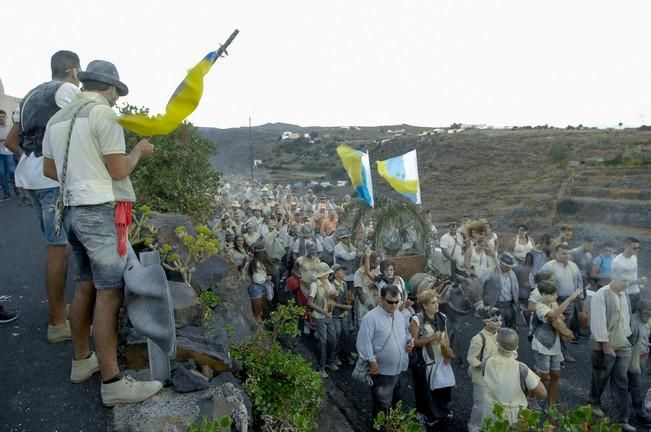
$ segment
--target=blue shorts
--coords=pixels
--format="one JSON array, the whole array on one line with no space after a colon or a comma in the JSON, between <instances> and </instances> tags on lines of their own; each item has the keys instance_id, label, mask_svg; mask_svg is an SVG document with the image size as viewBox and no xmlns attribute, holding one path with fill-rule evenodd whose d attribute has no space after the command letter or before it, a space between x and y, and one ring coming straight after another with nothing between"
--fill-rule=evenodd
<instances>
[{"instance_id":1,"label":"blue shorts","mask_svg":"<svg viewBox=\"0 0 651 432\"><path fill-rule=\"evenodd\" d=\"M535 368L537 372L542 373L549 373L550 369L556 371L560 371L561 367L561 363L563 359L562 354L550 355L545 355L534 351L534 356Z\"/></svg>"},{"instance_id":2,"label":"blue shorts","mask_svg":"<svg viewBox=\"0 0 651 432\"><path fill-rule=\"evenodd\" d=\"M59 195L59 187L45 189L29 190L34 209L36 212L40 225L41 231L44 233L48 246L59 246L68 244L66 232L62 229L57 237L54 229L54 213L55 205Z\"/></svg>"},{"instance_id":3,"label":"blue shorts","mask_svg":"<svg viewBox=\"0 0 651 432\"><path fill-rule=\"evenodd\" d=\"M262 284L257 284L252 282L249 286L248 289L248 293L250 297L250 299L258 299L266 296L266 285Z\"/></svg>"},{"instance_id":4,"label":"blue shorts","mask_svg":"<svg viewBox=\"0 0 651 432\"><path fill-rule=\"evenodd\" d=\"M92 281L96 290L123 288L123 275L126 265L126 256L118 256L118 239L114 219L114 204L68 207L65 217L64 223L74 258L74 281Z\"/></svg>"}]
</instances>

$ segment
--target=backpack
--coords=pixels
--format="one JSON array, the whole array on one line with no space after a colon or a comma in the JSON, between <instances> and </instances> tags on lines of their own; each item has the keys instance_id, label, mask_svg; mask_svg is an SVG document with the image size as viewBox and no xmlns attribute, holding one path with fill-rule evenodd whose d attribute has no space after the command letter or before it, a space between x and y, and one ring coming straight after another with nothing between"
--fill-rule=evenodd
<instances>
[{"instance_id":1,"label":"backpack","mask_svg":"<svg viewBox=\"0 0 651 432\"><path fill-rule=\"evenodd\" d=\"M518 361L519 371L520 383L520 387L525 396L528 394L529 390L526 384L526 378L528 374L528 366L522 362ZM482 375L483 377L485 375L485 371L487 360L491 357L485 358L487 359L482 359L482 363L481 367Z\"/></svg>"}]
</instances>

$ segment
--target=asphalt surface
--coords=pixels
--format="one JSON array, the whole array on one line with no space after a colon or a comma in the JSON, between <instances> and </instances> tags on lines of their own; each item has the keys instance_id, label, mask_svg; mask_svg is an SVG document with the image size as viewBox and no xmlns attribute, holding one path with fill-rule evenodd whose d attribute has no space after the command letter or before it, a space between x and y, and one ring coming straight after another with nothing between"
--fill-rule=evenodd
<instances>
[{"instance_id":1,"label":"asphalt surface","mask_svg":"<svg viewBox=\"0 0 651 432\"><path fill-rule=\"evenodd\" d=\"M2 301L3 305L20 312L19 318L11 323L0 325L0 432L46 432L107 431L111 420L111 410L102 406L100 394L100 382L97 374L84 384L73 384L69 382L70 364L72 353L70 342L51 345L46 341L47 321L47 304L44 285L45 242L32 207L20 207L16 199L0 203L0 296L10 296L9 300ZM69 279L66 290L66 300L70 301L73 291L73 284Z\"/></svg>"}]
</instances>

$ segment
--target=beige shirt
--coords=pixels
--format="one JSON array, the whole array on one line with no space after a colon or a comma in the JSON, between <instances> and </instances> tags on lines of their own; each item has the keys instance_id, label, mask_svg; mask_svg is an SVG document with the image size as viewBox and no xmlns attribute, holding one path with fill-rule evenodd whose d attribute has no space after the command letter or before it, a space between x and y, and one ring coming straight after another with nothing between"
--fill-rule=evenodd
<instances>
[{"instance_id":1,"label":"beige shirt","mask_svg":"<svg viewBox=\"0 0 651 432\"><path fill-rule=\"evenodd\" d=\"M61 179L68 135L73 116L81 106L90 101L89 108L79 111L69 142L68 165L66 178L67 194L64 199L66 205L73 206L94 205L118 201L135 201L135 194L129 176L117 181L112 179L103 156L117 154L127 154L123 128L117 123L118 117L104 97L95 92L82 92L68 105L50 119L43 140L43 155L55 161L58 175Z\"/></svg>"},{"instance_id":2,"label":"beige shirt","mask_svg":"<svg viewBox=\"0 0 651 432\"><path fill-rule=\"evenodd\" d=\"M468 350L467 359L473 383L478 384L484 384L484 379L481 373L481 361L497 354L498 350L496 340L496 333L491 333L483 329L471 339L469 348ZM485 344L483 341L479 333L483 333L485 340ZM480 356L482 349L482 344L484 347L482 358Z\"/></svg>"},{"instance_id":3,"label":"beige shirt","mask_svg":"<svg viewBox=\"0 0 651 432\"><path fill-rule=\"evenodd\" d=\"M519 410L527 406L527 399L521 388L520 381L520 375L518 362L514 356L506 357L499 353L487 360L484 375L485 385L485 400L484 413L485 417L492 418L494 417L492 413L493 405L497 403L505 407L506 418L512 423L516 422ZM532 390L538 386L540 379L534 372L529 369L525 380L527 389Z\"/></svg>"}]
</instances>

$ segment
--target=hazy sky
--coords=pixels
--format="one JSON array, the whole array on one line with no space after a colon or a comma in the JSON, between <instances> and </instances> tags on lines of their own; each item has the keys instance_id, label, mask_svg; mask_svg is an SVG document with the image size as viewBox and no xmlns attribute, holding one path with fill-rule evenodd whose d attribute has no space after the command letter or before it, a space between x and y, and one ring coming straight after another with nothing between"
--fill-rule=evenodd
<instances>
[{"instance_id":1,"label":"hazy sky","mask_svg":"<svg viewBox=\"0 0 651 432\"><path fill-rule=\"evenodd\" d=\"M0 60L0 74L7 94L21 97L36 84L49 79L49 58L54 51L67 48L80 54L82 67L95 58L113 61L131 92L124 100L160 113L185 72L236 28L241 32L230 48L230 56L219 60L206 78L203 101L190 119L200 126L229 127L247 125L249 116L254 124L285 122L309 126L404 124L441 126L456 122L500 125L577 124L605 126L651 124L651 59L649 55L651 2L647 1L410 0L246 1L141 0L83 1L44 1L24 0L3 5L1 26L4 42Z\"/></svg>"}]
</instances>

